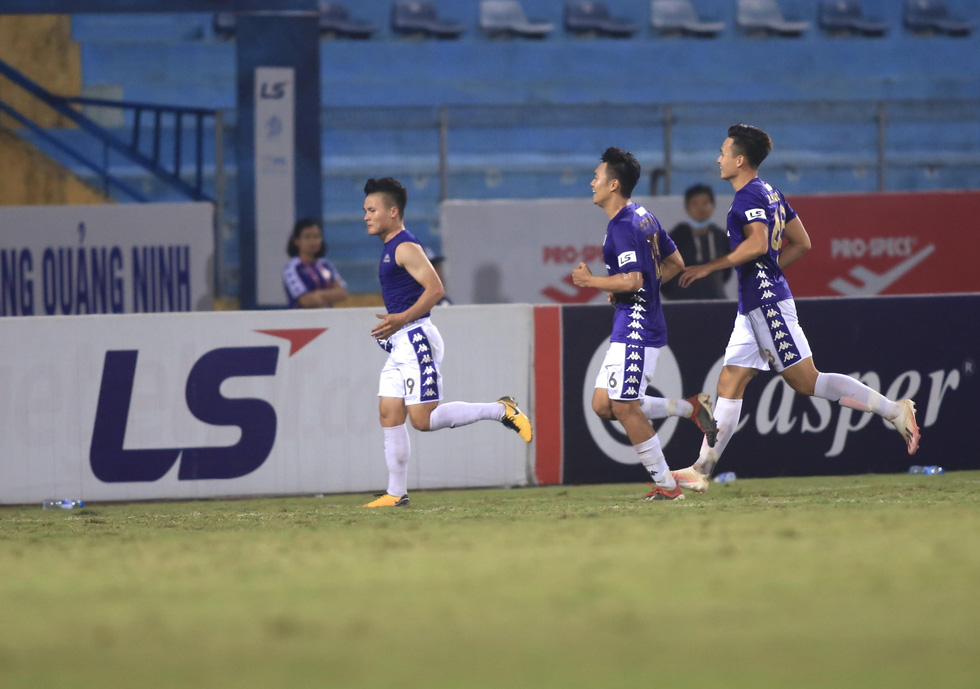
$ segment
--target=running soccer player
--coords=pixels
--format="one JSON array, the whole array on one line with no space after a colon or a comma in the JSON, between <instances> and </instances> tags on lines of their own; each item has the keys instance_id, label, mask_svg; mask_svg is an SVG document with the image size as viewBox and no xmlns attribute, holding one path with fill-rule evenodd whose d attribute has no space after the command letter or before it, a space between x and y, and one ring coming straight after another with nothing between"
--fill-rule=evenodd
<instances>
[{"instance_id":1,"label":"running soccer player","mask_svg":"<svg viewBox=\"0 0 980 689\"><path fill-rule=\"evenodd\" d=\"M364 189L364 219L368 234L377 236L384 242L379 271L382 295L387 313L377 315L381 321L370 332L389 354L380 376L379 393L379 415L384 434L384 450L389 476L387 490L363 507L401 507L410 504L407 492L407 467L410 454L410 440L406 425L406 418L420 431L432 431L466 425L482 420L494 420L519 433L524 442L531 442L533 433L529 418L520 410L512 397L506 396L493 403L450 402L442 405L442 379L440 370L444 349L442 337L430 318L430 311L445 294L443 284L416 237L405 228L403 219L407 198L406 190L396 179L368 179Z\"/></svg>"},{"instance_id":2,"label":"running soccer player","mask_svg":"<svg viewBox=\"0 0 980 689\"><path fill-rule=\"evenodd\" d=\"M658 438L649 420L650 415L667 416L668 406L677 416L686 412L698 423L699 410L711 422L711 411L706 395L680 400L645 398L643 393L653 376L660 350L668 343L660 296L660 285L679 273L685 267L676 247L653 214L629 200L640 175L640 164L632 154L611 146L604 152L591 184L594 204L603 209L609 220L603 244L603 256L608 276L594 276L583 261L571 273L574 285L605 290L615 307L614 322L609 347L596 380L592 401L592 409L600 418L620 421L639 459L653 480L654 488L647 496L648 501L684 499L683 492L671 475ZM657 410L643 410L646 399L659 406Z\"/></svg>"},{"instance_id":3,"label":"running soccer player","mask_svg":"<svg viewBox=\"0 0 980 689\"><path fill-rule=\"evenodd\" d=\"M745 124L731 125L717 160L721 177L732 183L735 194L727 219L730 252L708 263L686 267L678 280L682 288L718 270L735 266L738 276L738 315L725 352L724 365L718 382L714 416L720 432L714 449L703 442L698 460L690 467L672 472L681 487L700 492L707 491L711 474L736 429L746 386L758 372L774 368L798 394L823 398L860 411L875 413L888 421L901 433L910 455L918 450L920 434L915 417L915 405L911 399L892 401L852 377L836 373L821 373L815 368L809 344L797 318L796 305L783 272L812 247L803 223L781 193L758 177L758 168L772 150L772 140L765 131Z\"/></svg>"}]
</instances>

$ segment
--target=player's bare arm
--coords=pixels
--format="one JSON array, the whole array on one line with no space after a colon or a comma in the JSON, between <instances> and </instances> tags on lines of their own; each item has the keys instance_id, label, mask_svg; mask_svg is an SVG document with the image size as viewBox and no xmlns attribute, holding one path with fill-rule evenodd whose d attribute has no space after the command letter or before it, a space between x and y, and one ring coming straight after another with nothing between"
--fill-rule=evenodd
<instances>
[{"instance_id":1,"label":"player's bare arm","mask_svg":"<svg viewBox=\"0 0 980 689\"><path fill-rule=\"evenodd\" d=\"M715 271L736 266L753 260L766 253L768 249L768 228L766 224L760 223L752 223L744 227L745 239L731 252L708 263L685 268L679 279L679 283L682 287L686 287L696 280L705 277Z\"/></svg>"},{"instance_id":2,"label":"player's bare arm","mask_svg":"<svg viewBox=\"0 0 980 689\"><path fill-rule=\"evenodd\" d=\"M638 272L623 273L609 276L599 276L593 275L588 267L584 262L580 262L572 272L573 283L580 287L590 287L612 293L637 292L643 285L642 273Z\"/></svg>"},{"instance_id":3,"label":"player's bare arm","mask_svg":"<svg viewBox=\"0 0 980 689\"><path fill-rule=\"evenodd\" d=\"M785 271L787 267L806 254L811 249L811 242L803 224L799 217L797 217L786 223L784 236L786 243L782 249L778 259L778 264L781 270Z\"/></svg>"},{"instance_id":4,"label":"player's bare arm","mask_svg":"<svg viewBox=\"0 0 980 689\"><path fill-rule=\"evenodd\" d=\"M665 284L682 272L685 268L685 264L681 256L679 251L676 251L668 256L662 261L661 268L661 284Z\"/></svg>"},{"instance_id":5,"label":"player's bare arm","mask_svg":"<svg viewBox=\"0 0 980 689\"><path fill-rule=\"evenodd\" d=\"M431 310L445 294L445 289L438 275L421 247L413 242L404 242L395 249L395 262L404 269L424 288L423 292L413 306L401 313L389 314L375 314L382 321L371 331L374 338L388 338L406 324L418 319Z\"/></svg>"}]
</instances>

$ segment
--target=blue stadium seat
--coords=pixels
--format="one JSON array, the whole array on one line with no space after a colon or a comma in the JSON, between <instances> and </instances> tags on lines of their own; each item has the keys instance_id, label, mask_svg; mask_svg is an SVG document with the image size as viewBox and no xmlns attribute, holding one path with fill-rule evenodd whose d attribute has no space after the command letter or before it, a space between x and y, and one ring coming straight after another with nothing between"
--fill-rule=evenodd
<instances>
[{"instance_id":1,"label":"blue stadium seat","mask_svg":"<svg viewBox=\"0 0 980 689\"><path fill-rule=\"evenodd\" d=\"M738 0L737 7L737 24L747 34L752 35L765 34L789 37L799 37L810 28L810 23L805 21L787 21L775 0Z\"/></svg>"},{"instance_id":2,"label":"blue stadium seat","mask_svg":"<svg viewBox=\"0 0 980 689\"><path fill-rule=\"evenodd\" d=\"M690 0L651 0L651 27L661 35L688 35L698 37L714 37L724 30L724 22L705 22L701 20Z\"/></svg>"},{"instance_id":3,"label":"blue stadium seat","mask_svg":"<svg viewBox=\"0 0 980 689\"><path fill-rule=\"evenodd\" d=\"M587 0L575 0L564 4L564 26L567 31L579 35L585 35L604 36L620 38L629 38L636 32L637 27L634 23L624 20L613 19L607 7L601 2L595 2Z\"/></svg>"},{"instance_id":4,"label":"blue stadium seat","mask_svg":"<svg viewBox=\"0 0 980 689\"><path fill-rule=\"evenodd\" d=\"M319 27L321 35L333 36L357 39L368 39L376 32L378 27L373 23L362 20L352 20L345 5L339 2L334 2L322 0L319 3Z\"/></svg>"},{"instance_id":5,"label":"blue stadium seat","mask_svg":"<svg viewBox=\"0 0 980 689\"><path fill-rule=\"evenodd\" d=\"M944 0L906 0L903 9L903 24L914 33L921 34L943 34L963 37L969 35L975 27L974 23L951 17Z\"/></svg>"},{"instance_id":6,"label":"blue stadium seat","mask_svg":"<svg viewBox=\"0 0 980 689\"><path fill-rule=\"evenodd\" d=\"M818 23L828 34L838 34L851 35L858 34L868 36L882 36L888 31L889 26L886 22L865 18L860 0L821 0L818 11Z\"/></svg>"},{"instance_id":7,"label":"blue stadium seat","mask_svg":"<svg viewBox=\"0 0 980 689\"><path fill-rule=\"evenodd\" d=\"M406 36L418 36L451 39L457 38L465 31L465 27L459 24L441 19L437 15L436 9L432 3L413 0L399 0L392 5L391 12L391 28L394 33Z\"/></svg>"},{"instance_id":8,"label":"blue stadium seat","mask_svg":"<svg viewBox=\"0 0 980 689\"><path fill-rule=\"evenodd\" d=\"M555 28L552 23L537 21L529 21L526 16L523 7L518 0L481 0L479 17L480 29L490 36L513 36L527 38L544 38Z\"/></svg>"}]
</instances>

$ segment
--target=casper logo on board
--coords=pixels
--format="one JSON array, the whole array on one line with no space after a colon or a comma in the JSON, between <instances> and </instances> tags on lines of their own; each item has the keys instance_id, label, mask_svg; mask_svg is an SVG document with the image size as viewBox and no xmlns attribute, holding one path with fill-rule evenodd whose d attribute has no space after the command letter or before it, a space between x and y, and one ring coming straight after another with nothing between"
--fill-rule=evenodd
<instances>
[{"instance_id":1,"label":"casper logo on board","mask_svg":"<svg viewBox=\"0 0 980 689\"><path fill-rule=\"evenodd\" d=\"M94 475L103 482L152 482L160 479L180 460L178 480L224 479L238 478L253 472L266 461L274 445L277 428L276 410L268 401L254 398L226 398L220 392L221 383L231 378L253 376L272 376L276 374L279 348L274 346L254 347L223 347L206 352L196 361L187 377L185 396L188 409L199 421L216 426L236 426L242 431L239 441L232 446L143 449L127 449L123 447L131 404L139 350L111 350L106 352L90 451L90 462ZM283 338L290 342L289 357L321 334L326 328L311 329L261 330L256 332Z\"/></svg>"}]
</instances>

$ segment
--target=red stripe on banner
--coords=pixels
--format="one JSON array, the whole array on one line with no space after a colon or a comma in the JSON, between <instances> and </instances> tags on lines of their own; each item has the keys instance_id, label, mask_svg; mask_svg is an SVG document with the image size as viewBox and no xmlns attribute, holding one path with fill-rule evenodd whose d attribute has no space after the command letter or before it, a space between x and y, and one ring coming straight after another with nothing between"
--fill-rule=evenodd
<instances>
[{"instance_id":1,"label":"red stripe on banner","mask_svg":"<svg viewBox=\"0 0 980 689\"><path fill-rule=\"evenodd\" d=\"M561 308L557 306L534 306L534 333L535 427L536 452L535 457L535 473L539 485L559 485L562 481L562 405Z\"/></svg>"}]
</instances>

